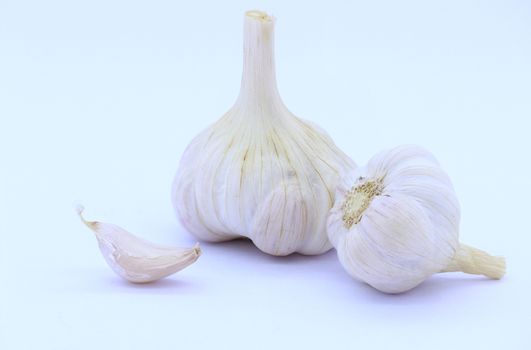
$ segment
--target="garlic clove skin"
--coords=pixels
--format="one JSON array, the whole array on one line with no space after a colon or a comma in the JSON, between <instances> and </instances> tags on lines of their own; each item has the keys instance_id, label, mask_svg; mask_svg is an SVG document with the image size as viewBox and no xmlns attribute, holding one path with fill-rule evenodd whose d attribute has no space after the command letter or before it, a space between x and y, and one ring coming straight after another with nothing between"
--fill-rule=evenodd
<instances>
[{"instance_id":1,"label":"garlic clove skin","mask_svg":"<svg viewBox=\"0 0 531 350\"><path fill-rule=\"evenodd\" d=\"M356 168L354 162L337 148L329 136L318 127L293 115L285 106L280 97L276 85L274 61L274 18L261 11L250 11L245 14L244 25L244 64L240 94L234 106L218 121L194 138L182 157L173 185L172 200L176 213L184 227L200 240L215 242L225 241L243 237L249 237L259 249L269 254L282 256L297 252L309 255L325 253L332 247L326 235L326 215L333 204L335 190L341 174Z\"/></svg>"},{"instance_id":2,"label":"garlic clove skin","mask_svg":"<svg viewBox=\"0 0 531 350\"><path fill-rule=\"evenodd\" d=\"M432 154L417 146L406 145L382 152L373 157L366 167L359 168L343 178L336 191L336 201L328 216L327 231L330 239L337 251L340 262L350 275L386 293L400 293L413 288L435 273L449 271L462 271L499 279L505 273L505 262L503 258L493 257L477 249L459 244L460 207L451 182Z\"/></svg>"},{"instance_id":3,"label":"garlic clove skin","mask_svg":"<svg viewBox=\"0 0 531 350\"><path fill-rule=\"evenodd\" d=\"M77 211L83 223L94 232L98 242L99 247L104 258L113 271L121 277L133 283L146 283L153 282L173 274L185 268L197 260L201 253L198 243L194 248L179 248L157 245L135 236L118 226L110 224L93 221L86 221L82 215L84 208L79 206Z\"/></svg>"}]
</instances>

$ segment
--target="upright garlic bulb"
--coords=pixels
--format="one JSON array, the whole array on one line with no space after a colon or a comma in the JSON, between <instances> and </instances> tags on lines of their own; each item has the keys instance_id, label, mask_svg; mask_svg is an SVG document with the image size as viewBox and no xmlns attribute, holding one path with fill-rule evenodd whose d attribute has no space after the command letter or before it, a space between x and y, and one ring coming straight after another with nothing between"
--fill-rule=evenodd
<instances>
[{"instance_id":1,"label":"upright garlic bulb","mask_svg":"<svg viewBox=\"0 0 531 350\"><path fill-rule=\"evenodd\" d=\"M417 146L402 146L379 154L372 158L366 167L357 169L341 181L336 193L336 201L329 215L327 226L328 235L337 252L341 263L349 274L383 292L392 293L404 292L416 286L434 273L449 271L461 271L473 274L482 274L495 279L501 278L506 270L504 258L493 257L482 251L459 243L458 237L460 216L459 204L449 178L432 155Z\"/></svg>"},{"instance_id":2,"label":"upright garlic bulb","mask_svg":"<svg viewBox=\"0 0 531 350\"><path fill-rule=\"evenodd\" d=\"M172 200L176 211L183 225L195 236L206 241L224 241L242 237L249 237L260 250L273 255L287 255L294 252L311 255L323 253L331 248L326 233L326 216L333 203L335 189L341 173L354 168L354 163L337 147L326 133L314 125L295 116L284 106L276 87L273 44L274 18L261 11L250 11L245 14L244 27L244 63L240 94L234 106L218 121L195 138L187 148L181 160L172 191Z\"/></svg>"}]
</instances>

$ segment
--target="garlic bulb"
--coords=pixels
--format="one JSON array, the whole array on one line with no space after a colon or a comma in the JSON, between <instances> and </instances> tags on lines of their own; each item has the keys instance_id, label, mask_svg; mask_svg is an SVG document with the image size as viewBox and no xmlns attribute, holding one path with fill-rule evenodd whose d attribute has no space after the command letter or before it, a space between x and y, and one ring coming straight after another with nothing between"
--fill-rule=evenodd
<instances>
[{"instance_id":1,"label":"garlic bulb","mask_svg":"<svg viewBox=\"0 0 531 350\"><path fill-rule=\"evenodd\" d=\"M187 230L200 239L215 242L244 237L249 237L260 250L273 255L287 255L294 252L311 255L323 253L331 248L326 233L326 216L333 203L335 190L340 173L353 169L355 165L343 152L338 149L328 135L316 126L293 115L283 104L276 87L273 42L274 18L261 11L250 11L245 14L244 25L244 63L240 94L234 106L219 120L196 137L187 148L181 160L173 185L172 200L178 216Z\"/></svg>"},{"instance_id":2,"label":"garlic bulb","mask_svg":"<svg viewBox=\"0 0 531 350\"><path fill-rule=\"evenodd\" d=\"M202 252L197 244L194 248L176 248L156 245L135 236L121 228L115 225L92 221L87 221L82 217L83 207L78 207L77 210L81 219L95 234L102 254L105 260L115 273L127 280L134 283L143 283L152 282L178 272L196 261Z\"/></svg>"},{"instance_id":3,"label":"garlic bulb","mask_svg":"<svg viewBox=\"0 0 531 350\"><path fill-rule=\"evenodd\" d=\"M505 273L505 262L503 258L493 257L482 251L459 243L458 237L460 216L459 204L450 179L430 153L416 146L401 146L374 156L365 167L357 169L341 181L336 192L336 201L328 217L327 230L330 240L336 249L340 262L350 275L386 293L397 293L406 291L416 286L434 273L449 271L461 271L473 274L481 274L494 279L500 279Z\"/></svg>"}]
</instances>

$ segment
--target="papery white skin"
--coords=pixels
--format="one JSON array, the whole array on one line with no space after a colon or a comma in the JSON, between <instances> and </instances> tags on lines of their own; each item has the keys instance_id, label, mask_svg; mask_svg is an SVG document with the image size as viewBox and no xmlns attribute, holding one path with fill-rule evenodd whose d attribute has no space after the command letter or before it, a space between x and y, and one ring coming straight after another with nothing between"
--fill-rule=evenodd
<instances>
[{"instance_id":1,"label":"papery white skin","mask_svg":"<svg viewBox=\"0 0 531 350\"><path fill-rule=\"evenodd\" d=\"M153 282L173 274L185 268L197 260L201 253L199 244L192 248L180 248L157 245L135 236L122 228L112 224L90 221L85 220L82 215L84 209L81 206L76 209L81 219L95 234L99 247L104 258L113 271L121 277L133 283L144 283Z\"/></svg>"},{"instance_id":2,"label":"papery white skin","mask_svg":"<svg viewBox=\"0 0 531 350\"><path fill-rule=\"evenodd\" d=\"M218 242L243 237L249 237L260 250L273 255L287 255L294 252L311 255L325 252L331 248L326 233L326 215L333 203L335 189L341 173L352 169L356 166L343 152L338 149L328 135L318 127L293 115L284 105L277 91L275 74L273 44L274 19L261 11L250 11L245 14L244 33L244 64L240 94L235 104L220 120L197 136L187 148L181 160L173 185L172 200L178 216L186 229L201 240Z\"/></svg>"},{"instance_id":3,"label":"papery white skin","mask_svg":"<svg viewBox=\"0 0 531 350\"><path fill-rule=\"evenodd\" d=\"M483 274L493 278L502 278L505 268L504 259L490 256L483 251L459 244L460 207L450 179L430 153L418 146L402 146L378 154L371 159L366 167L360 167L343 178L337 189L335 203L330 212L327 223L327 232L332 243L337 250L340 262L350 275L386 293L397 293L406 291L416 286L434 273L445 271L463 271L469 273ZM375 196L363 213L359 222L355 223L349 228L345 223L343 206L349 191L360 184L381 179L381 193Z\"/></svg>"}]
</instances>

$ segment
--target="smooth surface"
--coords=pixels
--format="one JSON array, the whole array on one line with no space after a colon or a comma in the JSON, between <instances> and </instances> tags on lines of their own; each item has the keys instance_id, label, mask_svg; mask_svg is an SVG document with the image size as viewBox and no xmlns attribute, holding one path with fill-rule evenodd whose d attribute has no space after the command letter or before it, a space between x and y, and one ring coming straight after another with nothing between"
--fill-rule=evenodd
<instances>
[{"instance_id":1,"label":"smooth surface","mask_svg":"<svg viewBox=\"0 0 531 350\"><path fill-rule=\"evenodd\" d=\"M328 348L531 349L530 257L529 211L530 207L531 7L528 1L362 2L316 1L297 6L279 1L197 2L185 6L168 1L139 2L123 1L4 1L0 2L0 338L0 349L140 349L229 348L233 349ZM341 148L361 164L380 149L403 143L419 143L433 152L453 179L462 207L461 241L507 257L507 278L498 282L456 273L436 276L407 294L387 296L354 281L341 268L334 252L318 257L293 256L278 259L264 255L247 242L202 245L203 256L186 270L157 284L138 286L121 281L104 263L91 232L78 219L72 203L83 202L86 218L112 222L154 242L191 246L196 242L177 224L169 200L171 181L183 150L194 135L221 116L232 105L238 93L241 70L243 12L256 6L277 16L276 53L279 91L291 111L324 127Z\"/></svg>"}]
</instances>

